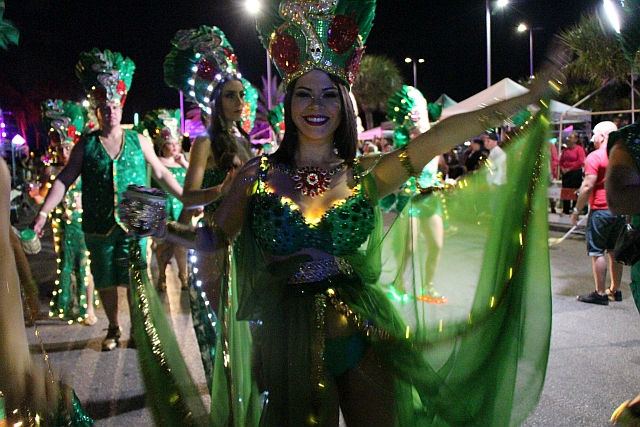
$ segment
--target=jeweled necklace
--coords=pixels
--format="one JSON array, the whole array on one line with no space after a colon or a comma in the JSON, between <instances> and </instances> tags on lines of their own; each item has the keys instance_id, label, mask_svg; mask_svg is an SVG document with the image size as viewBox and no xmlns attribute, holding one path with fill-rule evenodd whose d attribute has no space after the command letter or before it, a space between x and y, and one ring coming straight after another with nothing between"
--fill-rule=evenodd
<instances>
[{"instance_id":1,"label":"jeweled necklace","mask_svg":"<svg viewBox=\"0 0 640 427\"><path fill-rule=\"evenodd\" d=\"M277 164L276 168L289 176L295 183L294 188L301 191L302 195L312 197L320 196L329 188L332 178L336 174L341 171L346 167L346 163L344 162L329 170L318 167L307 166L296 168L291 168L282 164Z\"/></svg>"}]
</instances>

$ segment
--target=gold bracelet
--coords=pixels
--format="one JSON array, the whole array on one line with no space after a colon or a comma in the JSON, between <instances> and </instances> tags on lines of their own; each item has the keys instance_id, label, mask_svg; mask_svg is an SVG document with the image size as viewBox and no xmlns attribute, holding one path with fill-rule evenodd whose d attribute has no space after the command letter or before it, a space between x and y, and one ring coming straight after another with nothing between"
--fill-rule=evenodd
<instances>
[{"instance_id":1,"label":"gold bracelet","mask_svg":"<svg viewBox=\"0 0 640 427\"><path fill-rule=\"evenodd\" d=\"M399 159L402 166L410 177L414 177L419 175L419 172L416 171L411 162L410 157L408 151L408 145L407 147L402 148L398 156Z\"/></svg>"}]
</instances>

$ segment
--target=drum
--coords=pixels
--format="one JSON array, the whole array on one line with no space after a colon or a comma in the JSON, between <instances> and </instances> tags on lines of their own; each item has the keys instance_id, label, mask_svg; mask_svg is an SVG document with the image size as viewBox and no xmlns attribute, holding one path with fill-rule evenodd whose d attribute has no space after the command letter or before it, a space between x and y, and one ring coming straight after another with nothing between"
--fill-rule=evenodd
<instances>
[{"instance_id":1,"label":"drum","mask_svg":"<svg viewBox=\"0 0 640 427\"><path fill-rule=\"evenodd\" d=\"M41 250L41 244L40 240L34 230L28 228L21 231L19 235L22 246L25 253L29 255L33 255L38 254Z\"/></svg>"},{"instance_id":2,"label":"drum","mask_svg":"<svg viewBox=\"0 0 640 427\"><path fill-rule=\"evenodd\" d=\"M129 185L124 195L123 203L126 213L128 225L136 235L143 237L153 234L154 230L158 229L159 224L166 221L166 194L163 190L133 185Z\"/></svg>"}]
</instances>

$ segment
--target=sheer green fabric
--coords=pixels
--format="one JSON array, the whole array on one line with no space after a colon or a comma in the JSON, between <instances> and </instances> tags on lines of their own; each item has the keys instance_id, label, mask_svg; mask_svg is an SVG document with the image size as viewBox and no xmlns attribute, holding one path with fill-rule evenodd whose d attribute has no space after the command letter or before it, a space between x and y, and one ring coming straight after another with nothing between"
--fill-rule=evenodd
<instances>
[{"instance_id":1,"label":"sheer green fabric","mask_svg":"<svg viewBox=\"0 0 640 427\"><path fill-rule=\"evenodd\" d=\"M342 301L375 332L365 338L386 370L393 375L394 413L398 426L483 425L520 425L537 402L545 377L551 324L550 274L547 242L546 191L548 168L545 140L548 122L545 116L539 116L507 149L507 184L498 187L487 184L488 168L462 180L457 188L438 195L446 202L447 227L440 262L435 269L434 284L449 302L432 306L418 300L423 285L426 253L421 234L426 233L433 210L420 208L426 197L414 197L396 218L384 217L376 208L374 230L361 249L345 257L357 274L326 281ZM332 417L333 382L322 365L324 342L320 313L330 309L328 292L296 294L287 280L307 257L298 255L276 263L268 263L249 220L234 243L228 283L223 287L213 384L210 420L212 425L257 426L295 426L321 424ZM391 301L385 294L390 284L407 291L412 298L406 303ZM378 200L374 180L367 174L361 181L369 200ZM258 390L267 390L266 405L261 409ZM160 340L163 347L176 345L168 341Z\"/></svg>"},{"instance_id":2,"label":"sheer green fabric","mask_svg":"<svg viewBox=\"0 0 640 427\"><path fill-rule=\"evenodd\" d=\"M190 375L178 346L175 336L165 316L163 305L147 275L147 267L141 255L141 248L137 240L132 240L130 247L130 258L129 262L132 302L132 330L136 345L141 369L147 392L147 398L156 426L205 426L207 415L197 389Z\"/></svg>"},{"instance_id":3,"label":"sheer green fabric","mask_svg":"<svg viewBox=\"0 0 640 427\"><path fill-rule=\"evenodd\" d=\"M545 194L547 173L544 142L547 120L540 116L525 137L518 138L508 149L508 185L491 188L487 183L488 169L468 178L458 188L443 195L447 205L449 230L442 251L442 259L435 276L438 289L450 299L448 304L437 306L420 303L415 297L420 294L426 247L412 236L426 227L429 218L416 215L425 197L413 198L382 236L382 218L377 214L376 228L365 248L347 257L364 284L343 284L340 290L343 299L351 309L393 335L389 340L370 340L375 352L396 376L397 413L399 425L505 425L520 423L536 403L543 383L548 352L551 316ZM239 318L269 321L275 326L266 329L268 351L262 349L261 368L272 388L284 386L286 396L271 409L279 415L266 414L266 425L303 425L311 414L323 418L322 408L314 412L314 395L312 383L300 379L311 378L312 296L305 300L288 298L286 280L301 259L267 267L248 226L235 246L238 265ZM414 296L410 304L394 306L384 295L384 287L390 283L405 289ZM375 191L373 181L365 178L369 194ZM284 342L274 345L278 338Z\"/></svg>"}]
</instances>

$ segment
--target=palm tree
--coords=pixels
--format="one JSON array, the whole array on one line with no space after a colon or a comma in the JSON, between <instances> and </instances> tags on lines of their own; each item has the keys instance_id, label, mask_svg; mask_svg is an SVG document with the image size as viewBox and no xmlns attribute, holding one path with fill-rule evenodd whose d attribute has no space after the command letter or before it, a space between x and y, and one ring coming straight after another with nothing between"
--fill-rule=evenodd
<instances>
[{"instance_id":1,"label":"palm tree","mask_svg":"<svg viewBox=\"0 0 640 427\"><path fill-rule=\"evenodd\" d=\"M370 55L364 57L361 64L359 74L354 83L353 90L355 96L365 114L365 120L367 129L373 128L373 111L386 110L386 104L389 97L402 86L402 78L399 70L395 63L390 59L386 57L377 55Z\"/></svg>"},{"instance_id":2,"label":"palm tree","mask_svg":"<svg viewBox=\"0 0 640 427\"><path fill-rule=\"evenodd\" d=\"M583 16L578 24L566 30L560 34L560 40L574 53L574 60L569 65L566 72L568 78L568 82L562 95L563 100L568 103L573 104L589 94L605 87L588 101L588 105L595 110L625 109L629 106L627 101L628 93L629 77L632 72L638 69L637 57L633 64L629 63L619 39L611 32L606 31L596 14Z\"/></svg>"}]
</instances>

